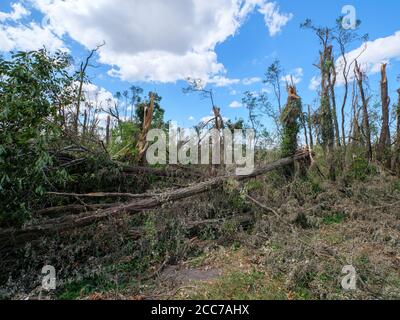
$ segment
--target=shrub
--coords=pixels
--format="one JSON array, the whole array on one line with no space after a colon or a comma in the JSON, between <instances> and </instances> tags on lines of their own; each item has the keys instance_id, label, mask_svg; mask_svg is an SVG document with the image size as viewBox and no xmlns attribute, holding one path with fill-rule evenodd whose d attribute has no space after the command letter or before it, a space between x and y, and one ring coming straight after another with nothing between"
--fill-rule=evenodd
<instances>
[{"instance_id":1,"label":"shrub","mask_svg":"<svg viewBox=\"0 0 400 320\"><path fill-rule=\"evenodd\" d=\"M0 173L0 226L9 226L20 225L28 219L30 210L44 193L51 179L62 179L63 174L59 172L55 175L49 169L54 161L48 151L48 144L59 136L60 129L58 106L69 104L71 86L72 80L68 75L66 70L70 65L70 60L68 56L60 52L50 56L45 50L15 53L8 62L0 57Z\"/></svg>"}]
</instances>

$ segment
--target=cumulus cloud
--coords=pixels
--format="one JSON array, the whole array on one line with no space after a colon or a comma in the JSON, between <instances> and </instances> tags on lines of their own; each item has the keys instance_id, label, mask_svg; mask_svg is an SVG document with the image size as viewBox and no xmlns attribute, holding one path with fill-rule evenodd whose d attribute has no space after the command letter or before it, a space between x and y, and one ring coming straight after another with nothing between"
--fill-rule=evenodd
<instances>
[{"instance_id":1,"label":"cumulus cloud","mask_svg":"<svg viewBox=\"0 0 400 320\"><path fill-rule=\"evenodd\" d=\"M213 77L206 82L213 84L218 87L224 87L240 83L240 80L238 79L231 79L227 78L224 76L215 76Z\"/></svg>"},{"instance_id":2,"label":"cumulus cloud","mask_svg":"<svg viewBox=\"0 0 400 320\"><path fill-rule=\"evenodd\" d=\"M100 108L107 108L110 102L116 102L116 100L111 92L110 92L104 88L96 86L95 84L90 83L86 83L83 87L83 92L85 97L85 101L92 104L97 107Z\"/></svg>"},{"instance_id":3,"label":"cumulus cloud","mask_svg":"<svg viewBox=\"0 0 400 320\"><path fill-rule=\"evenodd\" d=\"M236 101L234 101L228 106L231 108L240 108L244 105L243 104L235 100Z\"/></svg>"},{"instance_id":4,"label":"cumulus cloud","mask_svg":"<svg viewBox=\"0 0 400 320\"><path fill-rule=\"evenodd\" d=\"M11 6L11 12L0 12L0 51L9 51L20 50L24 51L35 50L45 47L51 51L55 51L59 49L68 51L62 40L58 36L53 33L51 29L46 26L42 26L35 22L26 23L22 23L22 19L30 15L30 11L24 7L21 3L13 3Z\"/></svg>"},{"instance_id":5,"label":"cumulus cloud","mask_svg":"<svg viewBox=\"0 0 400 320\"><path fill-rule=\"evenodd\" d=\"M384 63L388 63L393 60L400 60L400 31L397 31L396 33L390 36L376 39L376 40L366 42L358 48L347 53L347 59L350 63L357 59L362 69L368 74L375 74L380 72L381 64ZM343 84L344 80L342 74L343 59L339 58L336 63L338 70L338 85ZM349 73L350 80L354 77L353 71Z\"/></svg>"},{"instance_id":6,"label":"cumulus cloud","mask_svg":"<svg viewBox=\"0 0 400 320\"><path fill-rule=\"evenodd\" d=\"M281 78L281 81L289 83L292 83L296 85L297 84L301 82L303 77L303 69L301 68L296 68L290 73L286 75Z\"/></svg>"},{"instance_id":7,"label":"cumulus cloud","mask_svg":"<svg viewBox=\"0 0 400 320\"><path fill-rule=\"evenodd\" d=\"M89 110L89 106L91 108L91 112L95 112L97 118L99 122L99 126L105 129L108 115L104 110L106 110L113 105L112 104L116 102L116 100L111 92L102 87L99 87L94 84L90 83L86 83L83 87L83 91L85 102L81 106L81 111ZM75 84L78 86L78 83Z\"/></svg>"},{"instance_id":8,"label":"cumulus cloud","mask_svg":"<svg viewBox=\"0 0 400 320\"><path fill-rule=\"evenodd\" d=\"M293 14L289 13L290 14L280 13L280 9L276 2L262 2L260 6L259 12L263 14L264 16L265 23L268 28L270 36L274 36L278 34L287 23L293 18Z\"/></svg>"},{"instance_id":9,"label":"cumulus cloud","mask_svg":"<svg viewBox=\"0 0 400 320\"><path fill-rule=\"evenodd\" d=\"M11 6L12 11L8 13L6 12L1 12L0 10L0 22L3 22L7 20L16 21L17 21L26 16L30 14L30 12L20 3L12 3Z\"/></svg>"},{"instance_id":10,"label":"cumulus cloud","mask_svg":"<svg viewBox=\"0 0 400 320\"><path fill-rule=\"evenodd\" d=\"M61 50L68 51L63 41L59 38L48 28L44 28L33 22L27 25L19 24L15 26L9 25L0 25L0 51L7 51L20 50L24 51L35 50L45 47L49 50L54 52L59 49Z\"/></svg>"},{"instance_id":11,"label":"cumulus cloud","mask_svg":"<svg viewBox=\"0 0 400 320\"><path fill-rule=\"evenodd\" d=\"M281 14L278 5L264 0L216 0L212 1L194 0L189 1L175 0L154 0L150 1L142 0L131 1L121 0L67 0L28 0L49 19L51 28L58 37L67 35L90 50L103 42L107 43L98 54L100 62L111 66L110 75L117 76L123 80L171 82L189 77L200 78L220 86L236 83L236 79L227 79L225 67L219 62L215 50L216 46L235 34L251 12L258 8L265 18L266 24L272 36L277 34L282 27L290 20L292 14Z\"/></svg>"}]
</instances>

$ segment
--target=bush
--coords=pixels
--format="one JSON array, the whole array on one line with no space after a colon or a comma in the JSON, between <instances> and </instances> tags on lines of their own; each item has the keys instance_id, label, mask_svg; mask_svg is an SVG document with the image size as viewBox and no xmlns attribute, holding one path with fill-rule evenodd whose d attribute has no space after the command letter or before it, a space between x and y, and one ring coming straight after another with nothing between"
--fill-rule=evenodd
<instances>
[{"instance_id":1,"label":"bush","mask_svg":"<svg viewBox=\"0 0 400 320\"><path fill-rule=\"evenodd\" d=\"M0 173L0 226L11 226L20 225L27 220L31 209L44 193L51 179L63 179L63 172L52 173L49 169L54 161L48 151L50 142L59 136L58 106L69 104L69 94L67 88L71 87L71 79L68 75L66 70L70 65L70 58L61 52L51 56L44 50L13 54L9 61L0 58Z\"/></svg>"},{"instance_id":2,"label":"bush","mask_svg":"<svg viewBox=\"0 0 400 320\"><path fill-rule=\"evenodd\" d=\"M351 164L350 169L348 173L349 178L354 179L352 180L364 181L371 175L376 174L376 170L369 162L365 157L361 156L356 156L353 160Z\"/></svg>"}]
</instances>

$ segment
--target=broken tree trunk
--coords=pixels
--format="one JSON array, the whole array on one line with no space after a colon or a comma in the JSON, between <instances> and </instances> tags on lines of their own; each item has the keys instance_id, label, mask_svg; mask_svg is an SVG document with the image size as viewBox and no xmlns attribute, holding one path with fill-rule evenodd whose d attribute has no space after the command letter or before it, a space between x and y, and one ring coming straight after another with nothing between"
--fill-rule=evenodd
<instances>
[{"instance_id":1,"label":"broken tree trunk","mask_svg":"<svg viewBox=\"0 0 400 320\"><path fill-rule=\"evenodd\" d=\"M154 109L155 99L155 95L154 93L150 93L150 102L149 106L146 106L144 110L144 114L143 127L137 144L137 148L138 152L137 161L140 162L143 158L148 148L147 135L151 128L152 124Z\"/></svg>"},{"instance_id":2,"label":"broken tree trunk","mask_svg":"<svg viewBox=\"0 0 400 320\"><path fill-rule=\"evenodd\" d=\"M388 83L387 79L386 68L387 64L382 64L381 69L381 88L382 110L382 127L379 141L378 145L377 156L377 160L385 164L390 169L390 158L387 154L390 148L391 142L390 136L389 119L389 111L390 99L388 95Z\"/></svg>"},{"instance_id":3,"label":"broken tree trunk","mask_svg":"<svg viewBox=\"0 0 400 320\"><path fill-rule=\"evenodd\" d=\"M62 234L74 229L91 225L109 218L118 216L123 213L137 213L149 209L155 208L167 203L187 198L204 193L212 189L220 186L231 179L239 181L250 179L289 165L296 161L305 159L310 157L310 152L308 151L302 151L291 157L278 160L263 167L255 170L250 174L245 176L240 176L232 175L217 177L207 181L191 185L187 187L176 190L165 192L152 197L133 201L110 208L93 212L83 213L78 215L61 217L62 218L49 219L40 225L30 226L22 230L10 229L0 231L0 241L1 245L0 249L10 248L44 236L61 233Z\"/></svg>"},{"instance_id":4,"label":"broken tree trunk","mask_svg":"<svg viewBox=\"0 0 400 320\"><path fill-rule=\"evenodd\" d=\"M398 103L396 111L397 121L396 138L395 149L394 154L392 160L392 171L395 172L400 178L400 89L397 90L398 94Z\"/></svg>"}]
</instances>

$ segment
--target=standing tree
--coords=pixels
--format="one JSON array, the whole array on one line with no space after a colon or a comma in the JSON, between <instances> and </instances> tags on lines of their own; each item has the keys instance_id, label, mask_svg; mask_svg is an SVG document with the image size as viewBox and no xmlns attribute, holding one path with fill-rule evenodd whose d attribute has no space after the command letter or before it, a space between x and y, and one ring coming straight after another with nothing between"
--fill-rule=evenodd
<instances>
[{"instance_id":1,"label":"standing tree","mask_svg":"<svg viewBox=\"0 0 400 320\"><path fill-rule=\"evenodd\" d=\"M137 86L131 86L129 89L131 93L131 121L135 120L134 119L134 114L137 104L140 103L141 99L141 95L143 94L143 89Z\"/></svg>"},{"instance_id":2,"label":"standing tree","mask_svg":"<svg viewBox=\"0 0 400 320\"><path fill-rule=\"evenodd\" d=\"M390 136L389 117L389 111L390 99L388 93L388 84L386 70L387 64L382 64L381 69L381 89L382 111L382 125L380 137L377 150L377 160L384 163L389 169L391 165L389 152L390 154L391 140Z\"/></svg>"},{"instance_id":3,"label":"standing tree","mask_svg":"<svg viewBox=\"0 0 400 320\"><path fill-rule=\"evenodd\" d=\"M357 61L355 63L355 74L361 99L363 112L363 118L362 125L363 137L365 140L365 144L367 149L366 154L367 159L371 162L373 156L371 138L371 129L370 125L368 107L369 99L367 99L365 92L363 83L365 75L361 70Z\"/></svg>"},{"instance_id":4,"label":"standing tree","mask_svg":"<svg viewBox=\"0 0 400 320\"><path fill-rule=\"evenodd\" d=\"M88 67L91 67L90 62L93 57L99 50L104 44L97 46L97 48L92 50L85 60L85 61L81 63L80 68L80 69L77 74L78 88L77 100L76 105L76 111L74 119L74 130L76 135L78 134L79 128L80 108L83 97L83 86L87 80L86 76Z\"/></svg>"},{"instance_id":5,"label":"standing tree","mask_svg":"<svg viewBox=\"0 0 400 320\"><path fill-rule=\"evenodd\" d=\"M288 94L288 98L287 103L285 107L282 112L281 117L282 130L281 153L282 158L293 156L296 152L298 147L298 136L300 129L300 124L302 109L301 98L297 94L296 88L293 84L287 87ZM293 163L284 168L284 173L285 177L289 179L293 177L295 173L295 167Z\"/></svg>"},{"instance_id":6,"label":"standing tree","mask_svg":"<svg viewBox=\"0 0 400 320\"><path fill-rule=\"evenodd\" d=\"M349 77L352 69L352 65L354 64L356 59L364 52L366 47L361 51L360 55L351 61L350 62L347 54L349 45L358 40L364 41L364 42L368 40L368 36L367 34L360 37L356 32L361 23L360 19L356 23L356 29L349 29L343 28L342 22L344 17L339 17L336 22L336 26L333 31L333 39L337 44L339 48L340 52L340 57L338 60L338 68L343 78L344 86L344 93L342 102L341 107L341 126L342 144L344 148L344 160L346 157L346 144L345 121L345 108L347 103L349 92Z\"/></svg>"},{"instance_id":7,"label":"standing tree","mask_svg":"<svg viewBox=\"0 0 400 320\"><path fill-rule=\"evenodd\" d=\"M266 79L262 83L270 85L273 89L276 100L278 104L279 115L280 114L282 113L281 98L281 79L283 71L279 60L276 60L268 67L267 71L265 75Z\"/></svg>"},{"instance_id":8,"label":"standing tree","mask_svg":"<svg viewBox=\"0 0 400 320\"><path fill-rule=\"evenodd\" d=\"M334 121L334 115L336 118L336 110L332 111L331 101L336 101L331 99L334 94L333 88L335 84L336 73L333 58L332 47L331 43L332 39L331 34L331 29L326 27L317 27L312 24L311 20L307 20L300 26L303 28L310 29L315 33L319 40L322 47L322 51L320 51L320 58L317 67L320 71L321 81L320 102L321 104L319 112L319 120L321 140L323 148L326 154L329 168L329 176L332 181L336 180L336 175L334 154L335 136L335 131L338 132L337 125L337 117Z\"/></svg>"},{"instance_id":9,"label":"standing tree","mask_svg":"<svg viewBox=\"0 0 400 320\"><path fill-rule=\"evenodd\" d=\"M400 89L397 90L398 96L398 103L396 109L397 124L396 129L396 138L394 155L392 159L392 171L396 172L397 176L399 176L400 178Z\"/></svg>"}]
</instances>

